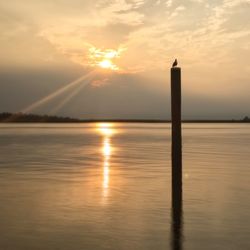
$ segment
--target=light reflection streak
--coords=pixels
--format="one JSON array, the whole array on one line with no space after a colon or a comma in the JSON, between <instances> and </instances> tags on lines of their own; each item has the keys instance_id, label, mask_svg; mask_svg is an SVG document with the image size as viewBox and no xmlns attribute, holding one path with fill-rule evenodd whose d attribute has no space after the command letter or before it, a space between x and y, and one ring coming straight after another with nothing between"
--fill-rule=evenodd
<instances>
[{"instance_id":1,"label":"light reflection streak","mask_svg":"<svg viewBox=\"0 0 250 250\"><path fill-rule=\"evenodd\" d=\"M110 178L109 180L110 174L110 159L112 154L111 137L114 133L115 131L112 124L108 123L101 123L97 124L97 130L102 134L103 138L102 148L103 162L103 177L102 186L104 202L105 203L107 198L109 195L109 186Z\"/></svg>"}]
</instances>

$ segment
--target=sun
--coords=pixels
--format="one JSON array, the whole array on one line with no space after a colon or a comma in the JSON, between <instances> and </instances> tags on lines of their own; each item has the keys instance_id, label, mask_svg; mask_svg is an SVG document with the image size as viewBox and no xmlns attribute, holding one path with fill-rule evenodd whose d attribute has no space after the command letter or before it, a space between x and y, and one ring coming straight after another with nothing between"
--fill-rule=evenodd
<instances>
[{"instance_id":1,"label":"sun","mask_svg":"<svg viewBox=\"0 0 250 250\"><path fill-rule=\"evenodd\" d=\"M120 69L116 64L117 59L119 59L121 54L123 50L124 52L124 48L120 48L116 50L112 49L100 49L93 47L92 46L89 50L89 54L90 64L92 66L96 66L106 70L120 70Z\"/></svg>"},{"instance_id":2,"label":"sun","mask_svg":"<svg viewBox=\"0 0 250 250\"><path fill-rule=\"evenodd\" d=\"M100 67L106 69L112 69L112 65L113 66L111 61L106 59L102 61L99 63L99 65Z\"/></svg>"},{"instance_id":3,"label":"sun","mask_svg":"<svg viewBox=\"0 0 250 250\"><path fill-rule=\"evenodd\" d=\"M104 59L98 63L98 66L104 69L113 70L117 70L119 69L117 65L114 64L111 60L107 59Z\"/></svg>"}]
</instances>

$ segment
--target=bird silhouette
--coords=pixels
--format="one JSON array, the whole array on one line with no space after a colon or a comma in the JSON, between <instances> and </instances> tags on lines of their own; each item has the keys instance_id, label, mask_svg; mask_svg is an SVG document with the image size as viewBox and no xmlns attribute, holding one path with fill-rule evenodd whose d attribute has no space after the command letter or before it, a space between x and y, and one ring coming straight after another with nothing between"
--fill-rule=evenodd
<instances>
[{"instance_id":1,"label":"bird silhouette","mask_svg":"<svg viewBox=\"0 0 250 250\"><path fill-rule=\"evenodd\" d=\"M176 67L178 63L177 59L176 58L172 65L172 67Z\"/></svg>"}]
</instances>

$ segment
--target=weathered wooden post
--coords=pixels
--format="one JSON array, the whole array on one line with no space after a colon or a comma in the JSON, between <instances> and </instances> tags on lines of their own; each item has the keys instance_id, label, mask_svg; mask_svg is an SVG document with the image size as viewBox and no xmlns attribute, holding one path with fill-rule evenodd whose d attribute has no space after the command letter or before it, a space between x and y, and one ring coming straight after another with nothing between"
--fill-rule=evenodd
<instances>
[{"instance_id":1,"label":"weathered wooden post","mask_svg":"<svg viewBox=\"0 0 250 250\"><path fill-rule=\"evenodd\" d=\"M171 69L171 106L172 128L172 250L182 250L182 142L181 119L181 68L177 67L177 61L176 59Z\"/></svg>"},{"instance_id":2,"label":"weathered wooden post","mask_svg":"<svg viewBox=\"0 0 250 250\"><path fill-rule=\"evenodd\" d=\"M174 201L178 199L182 198L182 144L181 121L181 68L174 66L178 64L176 62L171 69L171 105L172 127L172 200Z\"/></svg>"}]
</instances>

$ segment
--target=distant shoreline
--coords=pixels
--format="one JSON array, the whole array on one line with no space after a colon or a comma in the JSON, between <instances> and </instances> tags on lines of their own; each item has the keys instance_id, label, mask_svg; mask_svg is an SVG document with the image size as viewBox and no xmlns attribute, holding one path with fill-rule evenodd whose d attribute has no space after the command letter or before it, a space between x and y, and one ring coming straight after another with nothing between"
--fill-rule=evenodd
<instances>
[{"instance_id":1,"label":"distant shoreline","mask_svg":"<svg viewBox=\"0 0 250 250\"><path fill-rule=\"evenodd\" d=\"M78 119L66 117L51 116L45 115L28 114L20 113L0 113L0 123L102 123L106 122L115 123L171 123L171 120L153 119ZM184 123L250 123L250 119L247 116L240 120L232 119L231 120L227 119L223 120L215 119L188 119L181 121Z\"/></svg>"},{"instance_id":2,"label":"distant shoreline","mask_svg":"<svg viewBox=\"0 0 250 250\"><path fill-rule=\"evenodd\" d=\"M171 121L167 120L168 121L160 120L81 120L79 121L0 121L0 123L5 124L15 123L19 124L22 123L65 123L63 124L72 123L78 124L81 123L171 123ZM235 120L234 121L230 120L182 120L182 123L250 123L249 121Z\"/></svg>"}]
</instances>

